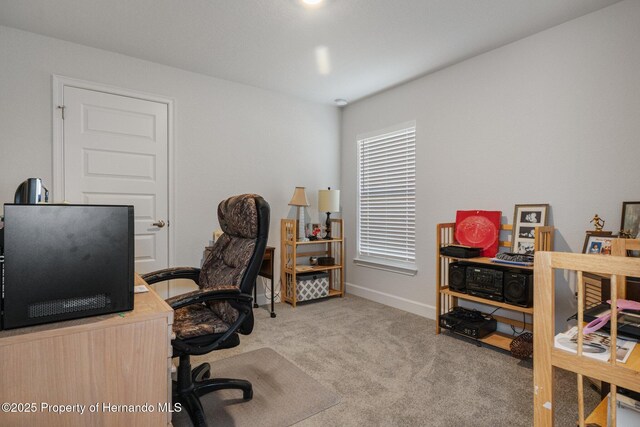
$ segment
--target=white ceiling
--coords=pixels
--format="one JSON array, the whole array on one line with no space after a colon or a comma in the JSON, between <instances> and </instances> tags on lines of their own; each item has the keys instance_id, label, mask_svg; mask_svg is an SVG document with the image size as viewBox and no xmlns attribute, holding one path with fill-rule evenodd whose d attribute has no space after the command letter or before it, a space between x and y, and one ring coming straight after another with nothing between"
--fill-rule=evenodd
<instances>
[{"instance_id":1,"label":"white ceiling","mask_svg":"<svg viewBox=\"0 0 640 427\"><path fill-rule=\"evenodd\" d=\"M615 3L620 0L325 0L319 8L304 7L298 0L0 0L0 24L241 83L280 92L316 102L332 103L336 97L353 101L366 96Z\"/></svg>"}]
</instances>

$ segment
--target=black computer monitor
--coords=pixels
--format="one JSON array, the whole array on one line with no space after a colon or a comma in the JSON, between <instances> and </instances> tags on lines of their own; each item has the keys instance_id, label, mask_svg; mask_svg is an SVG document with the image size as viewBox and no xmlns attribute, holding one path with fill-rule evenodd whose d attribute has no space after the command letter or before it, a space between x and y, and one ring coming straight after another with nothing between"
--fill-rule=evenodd
<instances>
[{"instance_id":1,"label":"black computer monitor","mask_svg":"<svg viewBox=\"0 0 640 427\"><path fill-rule=\"evenodd\" d=\"M2 307L2 329L8 329L81 317L124 311L133 310L134 264L134 215L132 206L90 205L26 205L4 204L4 273Z\"/></svg>"}]
</instances>

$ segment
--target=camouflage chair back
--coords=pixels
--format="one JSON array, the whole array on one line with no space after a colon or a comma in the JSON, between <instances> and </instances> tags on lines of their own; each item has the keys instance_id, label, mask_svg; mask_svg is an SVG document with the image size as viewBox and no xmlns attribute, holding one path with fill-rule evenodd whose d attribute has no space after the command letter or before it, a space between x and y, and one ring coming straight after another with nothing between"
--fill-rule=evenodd
<instances>
[{"instance_id":1,"label":"camouflage chair back","mask_svg":"<svg viewBox=\"0 0 640 427\"><path fill-rule=\"evenodd\" d=\"M251 383L244 380L222 379L210 379L210 366L206 362L191 371L189 355L198 355L225 348L236 347L239 343L239 334L250 334L253 328L252 300L251 295L267 244L269 224L269 204L261 197L252 193L231 197L218 205L218 221L224 233L216 242L207 256L201 269L187 267L171 268L147 274L142 277L150 284L180 278L192 279L198 286L198 290L170 298L166 301L175 311L173 330L176 336L172 341L173 357L180 357L177 382L174 388L174 401L183 404L195 426L206 426L203 408L197 397L212 391L230 388L243 390L243 398L248 401L253 395Z\"/></svg>"}]
</instances>

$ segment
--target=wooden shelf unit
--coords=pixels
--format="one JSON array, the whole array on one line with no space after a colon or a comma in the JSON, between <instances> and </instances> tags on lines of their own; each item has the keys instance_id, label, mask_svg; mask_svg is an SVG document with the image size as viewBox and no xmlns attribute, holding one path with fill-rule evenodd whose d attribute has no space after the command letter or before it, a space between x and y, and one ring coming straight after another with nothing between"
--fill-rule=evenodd
<instances>
[{"instance_id":1,"label":"wooden shelf unit","mask_svg":"<svg viewBox=\"0 0 640 427\"><path fill-rule=\"evenodd\" d=\"M528 270L533 271L533 266L522 266L505 264L501 264L491 261L491 258L485 257L476 257L471 259L467 258L460 258L441 255L443 259L444 258L448 258L452 262L456 261L469 262L470 260L475 264L481 264L488 265L505 267L514 268L521 270Z\"/></svg>"},{"instance_id":2,"label":"wooden shelf unit","mask_svg":"<svg viewBox=\"0 0 640 427\"><path fill-rule=\"evenodd\" d=\"M314 266L310 268L306 268L306 266L297 266L296 268L296 272L297 274L304 273L322 271L334 270L338 269L342 269L342 265L335 265L333 266ZM301 255L305 255L307 254L303 254Z\"/></svg>"},{"instance_id":3,"label":"wooden shelf unit","mask_svg":"<svg viewBox=\"0 0 640 427\"><path fill-rule=\"evenodd\" d=\"M611 298L614 307L617 300L625 297L626 285L626 277L640 277L640 258L626 258L627 250L640 250L640 240L624 239L614 239L612 245L612 255L597 255L543 252L536 254L534 296L534 315L537 319L534 329L534 427L549 427L554 425L554 369L560 368L577 374L578 394L578 405L577 424L582 427L590 423L596 423L602 426L616 426L616 411L617 387L623 387L640 393L640 345L637 344L626 363L618 362L615 357L606 362L587 357L582 352L581 343L584 338L580 328L579 332L577 353L571 353L554 347L555 327L555 287L554 278L556 269L576 272L578 296L578 324L584 324L585 296L588 284L586 276L593 274L611 277ZM609 384L611 388L611 399L605 398L586 418L584 411L584 398L582 386L585 376ZM617 309L612 308L611 329L611 341L615 342L617 335ZM611 401L611 423L607 421L608 406Z\"/></svg>"},{"instance_id":4,"label":"wooden shelf unit","mask_svg":"<svg viewBox=\"0 0 640 427\"><path fill-rule=\"evenodd\" d=\"M455 223L442 223L437 225L436 236L436 334L441 333L440 316L459 304L459 299L487 305L517 313L522 313L532 318L534 311L533 307L523 307L503 302L496 301L452 290L448 287L448 273L450 263L460 261L468 264L497 266L503 268L531 271L534 267L509 265L494 263L488 257L462 258L440 255L440 248L452 244L456 244L455 237ZM548 251L553 249L554 228L550 226L535 227L535 237L534 250L539 251ZM499 332L495 332L477 341L505 350L509 350L513 336ZM493 317L500 323L506 324L531 331L533 327L533 321L513 319L493 314ZM501 224L500 232L510 232L513 226L509 224ZM511 248L511 241L501 240L498 245L503 248Z\"/></svg>"},{"instance_id":5,"label":"wooden shelf unit","mask_svg":"<svg viewBox=\"0 0 640 427\"><path fill-rule=\"evenodd\" d=\"M446 287L441 289L441 293L447 295L457 298L461 298L467 300L486 304L490 303L490 305L514 311L516 311L528 314L533 314L533 307L525 307L517 306L507 303L496 301L491 300L490 299L488 303L486 298L478 297L476 296L454 291Z\"/></svg>"},{"instance_id":6,"label":"wooden shelf unit","mask_svg":"<svg viewBox=\"0 0 640 427\"><path fill-rule=\"evenodd\" d=\"M298 300L296 275L311 272L327 272L329 276L329 290L328 297L344 296L344 258L343 219L337 219L331 219L331 230L333 238L331 240L297 241L297 225L295 219L281 219L281 290L282 300L296 307ZM320 257L325 256L334 257L336 264L331 266L315 266L299 263L299 258L308 258L312 256Z\"/></svg>"},{"instance_id":7,"label":"wooden shelf unit","mask_svg":"<svg viewBox=\"0 0 640 427\"><path fill-rule=\"evenodd\" d=\"M585 420L585 424L598 424L601 426L607 426L607 418L608 400L604 398Z\"/></svg>"}]
</instances>

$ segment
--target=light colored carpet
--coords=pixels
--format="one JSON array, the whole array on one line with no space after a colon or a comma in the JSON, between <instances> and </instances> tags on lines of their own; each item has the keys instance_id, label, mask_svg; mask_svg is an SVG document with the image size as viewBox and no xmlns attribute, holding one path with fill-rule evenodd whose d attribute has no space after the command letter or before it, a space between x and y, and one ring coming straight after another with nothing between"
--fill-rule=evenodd
<instances>
[{"instance_id":1,"label":"light colored carpet","mask_svg":"<svg viewBox=\"0 0 640 427\"><path fill-rule=\"evenodd\" d=\"M276 352L268 348L263 348L211 363L211 372L213 377L220 377L246 379L252 383L254 392L253 399L249 401L242 401L242 392L238 390L220 390L201 397L201 401L206 412L208 424L212 426L250 426L273 427L289 426L338 403L341 399L336 393L326 388ZM179 427L192 425L186 411L173 415L173 425Z\"/></svg>"},{"instance_id":2,"label":"light colored carpet","mask_svg":"<svg viewBox=\"0 0 640 427\"><path fill-rule=\"evenodd\" d=\"M205 360L215 360L265 347L272 348L319 382L342 397L341 402L298 423L295 427L358 426L488 426L529 427L533 425L533 384L531 363L520 361L503 352L488 348L482 348L448 335L435 335L435 321L350 295L343 298L336 298L300 305L294 309L288 304L276 304L277 318L270 318L266 306L254 310L256 321L253 334L241 337L241 346L194 358L193 366ZM560 371L556 381L556 426L575 426L577 408L575 376ZM598 399L597 394L588 389L587 409L594 407ZM288 411L288 405L277 410Z\"/></svg>"}]
</instances>

